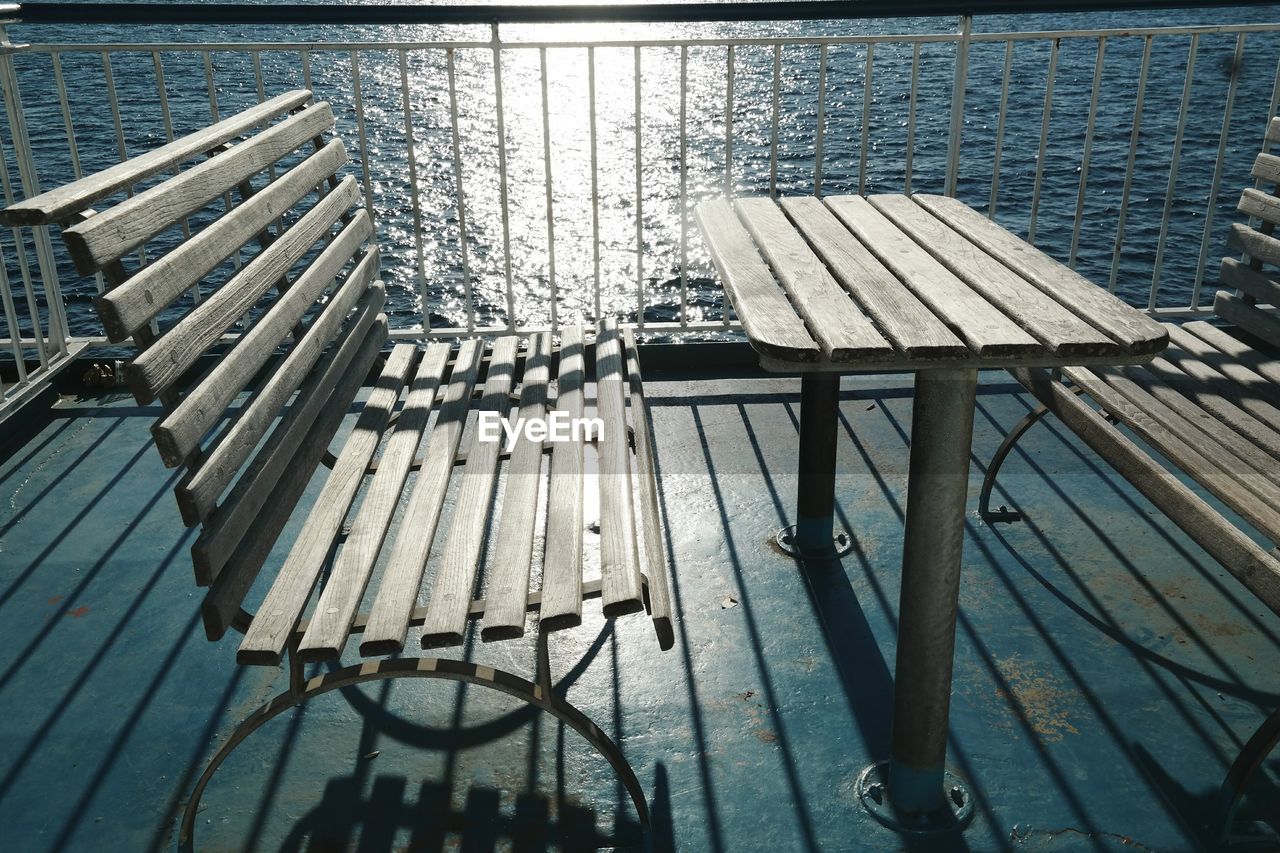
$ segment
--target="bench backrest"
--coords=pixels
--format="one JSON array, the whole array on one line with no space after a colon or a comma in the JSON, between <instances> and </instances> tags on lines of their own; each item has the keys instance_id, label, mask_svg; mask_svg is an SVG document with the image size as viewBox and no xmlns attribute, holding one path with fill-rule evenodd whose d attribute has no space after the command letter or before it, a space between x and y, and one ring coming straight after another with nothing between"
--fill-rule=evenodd
<instances>
[{"instance_id":1,"label":"bench backrest","mask_svg":"<svg viewBox=\"0 0 1280 853\"><path fill-rule=\"evenodd\" d=\"M1232 224L1227 244L1247 255L1247 261L1230 258L1223 258L1220 272L1222 284L1236 288L1237 292L1217 291L1214 303L1215 313L1247 332L1274 346L1280 347L1280 319L1275 310L1280 304L1280 240L1273 234L1280 221L1280 156L1263 152L1256 159L1250 174L1271 191L1246 187L1238 204L1238 210L1261 221L1257 230L1239 222ZM1268 143L1280 143L1280 117L1271 118L1266 136ZM1269 311L1259 304L1272 306Z\"/></svg>"},{"instance_id":2,"label":"bench backrest","mask_svg":"<svg viewBox=\"0 0 1280 853\"><path fill-rule=\"evenodd\" d=\"M111 341L132 339L138 353L125 369L129 386L140 405L160 400L164 411L151 430L165 465L185 469L175 491L185 524L203 526L195 574L200 585L226 584L234 573L234 588L247 591L280 532L257 524L261 508L279 498L274 487L284 475L311 477L341 419L321 415L348 409L388 335L373 227L354 177L339 177L348 156L340 139L325 140L335 121L329 105L302 90L285 93L193 134L0 212L0 222L11 225L61 224L64 241L81 275L101 273L105 288L94 303ZM246 326L232 344L224 336L241 322ZM194 367L204 371L193 382L178 383Z\"/></svg>"}]
</instances>

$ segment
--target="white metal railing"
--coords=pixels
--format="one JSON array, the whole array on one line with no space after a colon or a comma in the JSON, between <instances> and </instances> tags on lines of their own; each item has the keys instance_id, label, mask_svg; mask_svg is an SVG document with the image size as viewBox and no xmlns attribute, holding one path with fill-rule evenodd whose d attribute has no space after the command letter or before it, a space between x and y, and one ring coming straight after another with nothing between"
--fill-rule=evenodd
<instances>
[{"instance_id":1,"label":"white metal railing","mask_svg":"<svg viewBox=\"0 0 1280 853\"><path fill-rule=\"evenodd\" d=\"M944 192L961 197L1135 303L1164 315L1200 314L1210 258L1224 245L1223 213L1230 211L1280 95L1280 24L980 33L967 16L948 32L731 38L503 39L494 24L487 39L299 42L40 43L4 49L0 68L10 140L0 141L5 200L13 200L12 166L27 194L135 153L150 139L162 141L290 86L312 87L353 127L361 179L387 251L383 276L403 297L393 321L402 337L538 330L618 312L646 331L680 336L736 328L717 291L689 212L699 199L722 193ZM57 293L80 302L91 294L57 282L69 266L40 229L0 241L7 269L22 281L20 294L0 278L11 353L19 363L33 352L44 366L77 341L101 342L86 313L69 320ZM1184 164L1188 139L1201 156Z\"/></svg>"}]
</instances>

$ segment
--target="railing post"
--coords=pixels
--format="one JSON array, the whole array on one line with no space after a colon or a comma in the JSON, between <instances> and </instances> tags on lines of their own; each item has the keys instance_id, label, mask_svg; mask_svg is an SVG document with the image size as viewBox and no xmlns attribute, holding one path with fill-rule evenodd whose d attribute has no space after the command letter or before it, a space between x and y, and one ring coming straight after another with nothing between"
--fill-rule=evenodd
<instances>
[{"instance_id":1,"label":"railing post","mask_svg":"<svg viewBox=\"0 0 1280 853\"><path fill-rule=\"evenodd\" d=\"M13 55L27 46L10 42L4 21L0 18L0 86L3 90L4 104L8 119L23 193L27 198L40 194L39 182L31 148ZM47 350L51 344L61 356L67 353L68 330L56 264L54 260L47 226L37 226L32 229L41 281L44 288L49 317L47 340L41 344ZM0 6L0 16L16 12L16 6ZM39 317L32 317L33 326L39 338ZM16 251L24 251L19 239Z\"/></svg>"},{"instance_id":2,"label":"railing post","mask_svg":"<svg viewBox=\"0 0 1280 853\"><path fill-rule=\"evenodd\" d=\"M951 107L951 120L948 144L948 158L944 193L948 196L956 196L963 122L963 116L972 20L972 15L964 14L960 19Z\"/></svg>"}]
</instances>

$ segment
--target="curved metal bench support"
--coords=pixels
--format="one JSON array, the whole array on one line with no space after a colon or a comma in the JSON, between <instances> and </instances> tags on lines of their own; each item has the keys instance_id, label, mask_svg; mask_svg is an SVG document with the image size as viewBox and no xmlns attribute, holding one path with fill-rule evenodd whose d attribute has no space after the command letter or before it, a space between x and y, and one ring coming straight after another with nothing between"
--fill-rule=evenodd
<instances>
[{"instance_id":1,"label":"curved metal bench support","mask_svg":"<svg viewBox=\"0 0 1280 853\"><path fill-rule=\"evenodd\" d=\"M1261 725L1241 750L1228 772L1219 791L1217 803L1219 812L1222 816L1218 840L1219 844L1227 845L1237 810L1250 781L1261 768L1266 758L1280 743L1280 709L1276 709Z\"/></svg>"},{"instance_id":2,"label":"curved metal bench support","mask_svg":"<svg viewBox=\"0 0 1280 853\"><path fill-rule=\"evenodd\" d=\"M1007 457L1017 443L1026 432L1049 412L1048 408L1042 404L1037 406L1019 421L1005 437L992 459L986 470L979 498L979 515L986 522L1014 522L1022 520L1021 514L1002 505L999 510L991 510L989 504L998 473Z\"/></svg>"},{"instance_id":3,"label":"curved metal bench support","mask_svg":"<svg viewBox=\"0 0 1280 853\"><path fill-rule=\"evenodd\" d=\"M179 834L179 850L194 850L194 824L204 790L223 762L249 736L273 718L322 694L361 683L404 677L443 679L491 688L524 701L550 714L573 729L607 760L631 798L642 826L648 828L650 820L647 803L641 786L633 770L614 741L583 713L555 692L551 681L547 632L540 631L537 642L537 684L507 672L470 662L425 657L389 659L352 665L304 680L302 665L292 645L289 650L290 688L262 705L241 722L210 760L195 786L184 811Z\"/></svg>"}]
</instances>

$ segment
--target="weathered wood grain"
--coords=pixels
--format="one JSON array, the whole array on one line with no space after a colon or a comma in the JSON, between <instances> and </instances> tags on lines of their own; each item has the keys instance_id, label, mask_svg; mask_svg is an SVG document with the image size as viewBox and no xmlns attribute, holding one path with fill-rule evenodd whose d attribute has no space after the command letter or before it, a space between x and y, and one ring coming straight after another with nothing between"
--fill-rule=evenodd
<instances>
[{"instance_id":1,"label":"weathered wood grain","mask_svg":"<svg viewBox=\"0 0 1280 853\"><path fill-rule=\"evenodd\" d=\"M486 566L485 596L486 606L481 631L482 640L490 641L514 638L524 634L538 503L544 441L530 439L522 431L512 452L507 470L493 556ZM550 365L551 341L549 332L530 337L522 377L518 417L528 421L545 419Z\"/></svg>"},{"instance_id":2,"label":"weathered wood grain","mask_svg":"<svg viewBox=\"0 0 1280 853\"><path fill-rule=\"evenodd\" d=\"M1215 326L1205 321L1196 321L1182 325L1183 329L1194 334L1221 352L1273 382L1280 383L1280 357L1266 354Z\"/></svg>"},{"instance_id":3,"label":"weathered wood grain","mask_svg":"<svg viewBox=\"0 0 1280 853\"><path fill-rule=\"evenodd\" d=\"M1223 258L1220 269L1220 277L1223 284L1236 288L1263 304L1280 305L1280 280L1259 270L1255 270L1233 258Z\"/></svg>"},{"instance_id":4,"label":"weathered wood grain","mask_svg":"<svg viewBox=\"0 0 1280 853\"><path fill-rule=\"evenodd\" d=\"M1215 295L1214 308L1215 313L1249 333L1273 346L1280 346L1280 320L1275 313L1264 310L1248 303L1233 294L1219 290Z\"/></svg>"},{"instance_id":5,"label":"weathered wood grain","mask_svg":"<svg viewBox=\"0 0 1280 853\"><path fill-rule=\"evenodd\" d=\"M716 199L698 205L694 214L736 312L753 345L758 351L795 361L817 361L821 348L811 336L755 247L747 230L738 219L728 200Z\"/></svg>"},{"instance_id":6,"label":"weathered wood grain","mask_svg":"<svg viewBox=\"0 0 1280 853\"><path fill-rule=\"evenodd\" d=\"M1227 242L1229 246L1244 252L1256 261L1271 264L1280 264L1280 239L1264 234L1241 223L1232 223L1228 236Z\"/></svg>"},{"instance_id":7,"label":"weathered wood grain","mask_svg":"<svg viewBox=\"0 0 1280 853\"><path fill-rule=\"evenodd\" d=\"M1237 210L1249 216L1256 217L1273 225L1280 224L1280 198L1257 189L1247 187L1243 192L1241 198L1238 203Z\"/></svg>"},{"instance_id":8,"label":"weathered wood grain","mask_svg":"<svg viewBox=\"0 0 1280 853\"><path fill-rule=\"evenodd\" d=\"M582 604L584 447L581 441L557 442L553 447L550 470L540 617L540 627L549 631L580 625ZM555 408L572 419L582 418L584 413L585 349L583 328L574 326L562 330Z\"/></svg>"},{"instance_id":9,"label":"weathered wood grain","mask_svg":"<svg viewBox=\"0 0 1280 853\"><path fill-rule=\"evenodd\" d=\"M394 349L363 406L352 431L345 442L299 534L239 646L236 659L242 664L277 664L310 596L330 551L362 483L364 470L379 445L384 430L413 364L415 353L413 346L401 346Z\"/></svg>"},{"instance_id":10,"label":"weathered wood grain","mask_svg":"<svg viewBox=\"0 0 1280 853\"><path fill-rule=\"evenodd\" d=\"M1273 184L1280 183L1280 157L1266 153L1260 153L1256 158L1251 171L1251 176Z\"/></svg>"},{"instance_id":11,"label":"weathered wood grain","mask_svg":"<svg viewBox=\"0 0 1280 853\"><path fill-rule=\"evenodd\" d=\"M151 237L203 207L333 126L333 115L328 103L319 102L220 154L122 202L62 232L68 250L81 275L89 275L136 248Z\"/></svg>"},{"instance_id":12,"label":"weathered wood grain","mask_svg":"<svg viewBox=\"0 0 1280 853\"><path fill-rule=\"evenodd\" d=\"M449 344L436 342L429 345L419 365L400 413L363 498L356 516L336 558L299 646L299 654L304 661L337 659L346 643L355 614L366 589L387 535L442 380L451 349Z\"/></svg>"},{"instance_id":13,"label":"weathered wood grain","mask_svg":"<svg viewBox=\"0 0 1280 853\"><path fill-rule=\"evenodd\" d=\"M441 511L470 404L471 394L481 363L483 352L483 343L473 339L463 341L458 351L445 395L432 431L425 457L403 516L366 625L360 648L362 656L396 653L403 649L409 618L417 602L427 559L435 537Z\"/></svg>"},{"instance_id":14,"label":"weathered wood grain","mask_svg":"<svg viewBox=\"0 0 1280 853\"><path fill-rule=\"evenodd\" d=\"M835 280L819 258L796 231L776 203L768 198L750 198L737 201L737 212L790 298L790 303L828 359L838 361L873 355L889 357L894 350Z\"/></svg>"},{"instance_id":15,"label":"weathered wood grain","mask_svg":"<svg viewBox=\"0 0 1280 853\"><path fill-rule=\"evenodd\" d=\"M604 427L598 441L602 596L604 614L609 618L643 609L642 589L636 539L626 414L626 401L623 389L624 355L616 320L610 318L598 326L595 352L597 408Z\"/></svg>"},{"instance_id":16,"label":"weathered wood grain","mask_svg":"<svg viewBox=\"0 0 1280 853\"><path fill-rule=\"evenodd\" d=\"M239 136L272 119L307 103L313 95L309 90L301 89L284 93L186 136L81 179L12 205L0 213L0 224L11 226L33 226L66 222L75 214L85 210L101 199L128 188L149 177L207 152L219 145Z\"/></svg>"}]
</instances>

